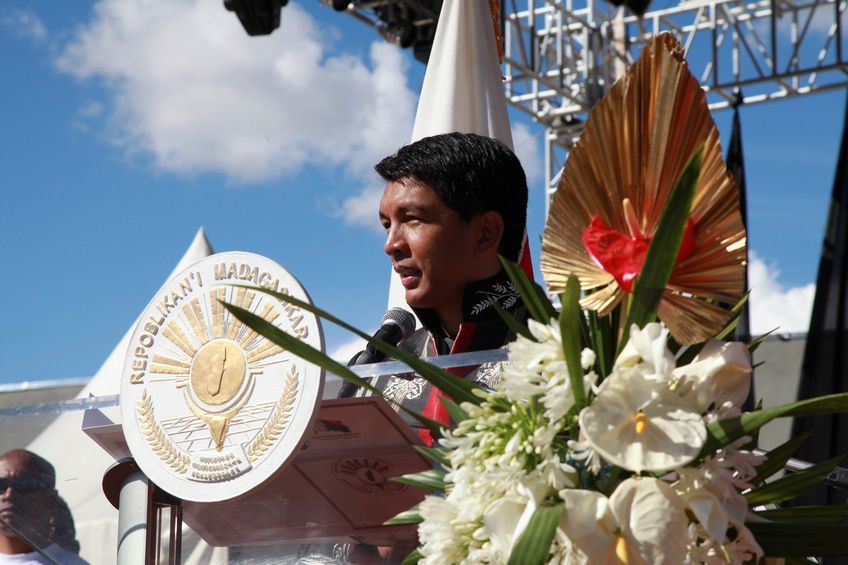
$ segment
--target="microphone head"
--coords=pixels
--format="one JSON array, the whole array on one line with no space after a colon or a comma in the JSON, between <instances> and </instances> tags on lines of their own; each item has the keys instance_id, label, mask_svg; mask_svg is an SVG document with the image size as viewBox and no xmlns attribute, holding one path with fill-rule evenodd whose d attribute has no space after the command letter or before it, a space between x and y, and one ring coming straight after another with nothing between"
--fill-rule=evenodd
<instances>
[{"instance_id":1,"label":"microphone head","mask_svg":"<svg viewBox=\"0 0 848 565\"><path fill-rule=\"evenodd\" d=\"M413 334L416 328L416 320L415 315L403 308L397 307L393 307L384 314L381 321L381 326L389 323L394 324L400 328L402 333L402 339L407 339Z\"/></svg>"}]
</instances>

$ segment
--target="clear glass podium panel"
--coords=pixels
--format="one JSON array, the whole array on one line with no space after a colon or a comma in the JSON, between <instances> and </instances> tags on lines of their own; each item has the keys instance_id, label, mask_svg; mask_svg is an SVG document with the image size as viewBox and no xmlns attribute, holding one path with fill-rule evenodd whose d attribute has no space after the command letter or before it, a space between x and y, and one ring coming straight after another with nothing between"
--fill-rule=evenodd
<instances>
[{"instance_id":1,"label":"clear glass podium panel","mask_svg":"<svg viewBox=\"0 0 848 565\"><path fill-rule=\"evenodd\" d=\"M24 451L0 459L0 552L27 551L40 554L45 562L107 564L116 563L120 514L104 493L104 474L119 461L130 456L121 442L119 396L107 395L73 398L80 388L59 393L55 390L31 391L25 395L6 394L13 386L0 391L0 455L12 450L27 450L39 457L31 457ZM345 485L331 486L313 461L294 460L299 474L330 502L320 512L312 507L310 495L305 489L298 506L289 499L280 502L272 489L262 491L274 478L259 486L261 496L236 500L234 505L189 503L175 505L159 504L149 516L148 529L154 523L159 536L151 537L152 551L165 564L179 552L179 563L261 564L266 563L305 564L399 563L416 545L415 526L400 526L389 532L379 524L368 522L369 498ZM325 427L338 420L334 415L367 403L365 398L350 402L335 400L342 383L338 376L326 376L321 409L331 416L315 420ZM469 367L506 360L505 349L431 359L443 367ZM404 364L390 362L352 368L363 378L411 373ZM384 481L371 491L382 489L383 500L395 497L398 508L412 506L424 493L407 492L395 494L395 483ZM372 472L356 468L357 451L343 453L350 470L339 463L339 476L352 477ZM342 523L347 518L363 520L367 527L322 530L322 526ZM325 448L324 460L332 455L331 445L342 445L338 439L319 444ZM388 405L383 402L377 412L396 423ZM374 444L387 453L394 449L390 441ZM408 428L396 432L408 439L417 435ZM355 442L357 430L348 430L345 441ZM299 489L288 477L284 488ZM274 538L276 530L292 535ZM181 522L178 536L171 525ZM400 472L383 469L387 477ZM333 531L344 531L346 535L332 535Z\"/></svg>"}]
</instances>

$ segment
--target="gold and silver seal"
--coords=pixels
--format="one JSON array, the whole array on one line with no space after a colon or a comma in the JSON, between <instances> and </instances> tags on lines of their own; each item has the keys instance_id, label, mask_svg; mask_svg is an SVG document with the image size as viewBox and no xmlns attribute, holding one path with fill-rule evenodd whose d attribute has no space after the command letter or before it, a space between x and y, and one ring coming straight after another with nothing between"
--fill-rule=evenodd
<instances>
[{"instance_id":1,"label":"gold and silver seal","mask_svg":"<svg viewBox=\"0 0 848 565\"><path fill-rule=\"evenodd\" d=\"M260 291L265 288L308 301L304 288L284 269L265 257L239 252L212 255L171 279L146 308L133 334L122 374L121 402L124 430L130 450L145 474L166 491L185 500L208 502L231 499L254 489L295 454L313 418L323 387L323 371L288 353L239 321L222 305L227 302L246 309L319 350L324 350L319 320L311 314Z\"/></svg>"}]
</instances>

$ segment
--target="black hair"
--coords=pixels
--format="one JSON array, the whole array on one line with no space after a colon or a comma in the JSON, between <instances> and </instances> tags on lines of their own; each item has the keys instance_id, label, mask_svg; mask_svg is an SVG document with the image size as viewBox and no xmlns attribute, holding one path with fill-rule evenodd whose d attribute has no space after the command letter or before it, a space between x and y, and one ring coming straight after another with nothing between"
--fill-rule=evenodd
<instances>
[{"instance_id":1,"label":"black hair","mask_svg":"<svg viewBox=\"0 0 848 565\"><path fill-rule=\"evenodd\" d=\"M516 155L501 142L484 136L454 132L424 138L401 148L397 153L385 158L374 167L377 172L387 183L412 179L432 189L448 207L456 211L464 222L469 222L475 215L492 210L500 214L504 223L504 230L498 251L511 261L517 261L521 251L525 231L528 190L524 171Z\"/></svg>"}]
</instances>

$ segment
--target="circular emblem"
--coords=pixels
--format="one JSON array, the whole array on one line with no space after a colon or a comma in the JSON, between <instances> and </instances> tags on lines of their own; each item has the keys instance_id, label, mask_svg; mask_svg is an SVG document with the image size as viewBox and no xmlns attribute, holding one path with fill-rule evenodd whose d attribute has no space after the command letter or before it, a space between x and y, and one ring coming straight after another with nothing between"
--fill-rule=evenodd
<instances>
[{"instance_id":1,"label":"circular emblem","mask_svg":"<svg viewBox=\"0 0 848 565\"><path fill-rule=\"evenodd\" d=\"M323 370L288 353L239 321L223 304L237 305L323 352L323 341L319 321L315 316L258 290L267 289L308 301L308 295L294 277L273 261L254 254L234 252L212 255L171 279L148 305L134 331L123 369L120 400L124 431L131 452L145 474L157 485L182 500L213 502L234 498L256 488L296 454L314 417L323 386Z\"/></svg>"},{"instance_id":2,"label":"circular emblem","mask_svg":"<svg viewBox=\"0 0 848 565\"><path fill-rule=\"evenodd\" d=\"M332 473L347 486L356 490L373 495L393 496L407 491L407 485L388 480L389 478L402 475L402 470L393 464L378 458L350 458L336 461L331 464Z\"/></svg>"}]
</instances>

